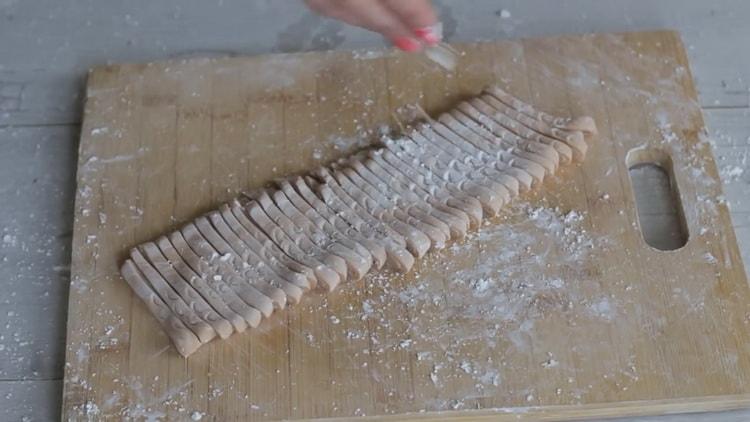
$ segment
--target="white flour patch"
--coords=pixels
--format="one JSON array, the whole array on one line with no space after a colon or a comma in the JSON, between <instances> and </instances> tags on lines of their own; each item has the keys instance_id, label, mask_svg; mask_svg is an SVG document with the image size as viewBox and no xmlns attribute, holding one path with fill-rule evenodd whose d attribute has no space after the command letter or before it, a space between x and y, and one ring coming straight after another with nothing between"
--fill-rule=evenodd
<instances>
[{"instance_id":1,"label":"white flour patch","mask_svg":"<svg viewBox=\"0 0 750 422\"><path fill-rule=\"evenodd\" d=\"M612 320L616 316L615 311L612 304L608 298L601 298L590 305L589 309L592 315L608 320Z\"/></svg>"},{"instance_id":2,"label":"white flour patch","mask_svg":"<svg viewBox=\"0 0 750 422\"><path fill-rule=\"evenodd\" d=\"M328 138L328 143L332 144L337 151L350 152L368 146L369 142L367 138L363 136L349 137L332 136Z\"/></svg>"},{"instance_id":3,"label":"white flour patch","mask_svg":"<svg viewBox=\"0 0 750 422\"><path fill-rule=\"evenodd\" d=\"M16 245L17 243L17 237L14 235L8 234L4 234L2 237L2 241L3 245L12 247Z\"/></svg>"},{"instance_id":4,"label":"white flour patch","mask_svg":"<svg viewBox=\"0 0 750 422\"><path fill-rule=\"evenodd\" d=\"M327 143L334 146L332 147L338 152L349 154L353 153L361 149L372 146L373 140L379 136L383 136L390 133L391 129L386 125L370 130L363 127L358 127L355 135L351 136L346 136L332 135L327 138Z\"/></svg>"},{"instance_id":5,"label":"white flour patch","mask_svg":"<svg viewBox=\"0 0 750 422\"><path fill-rule=\"evenodd\" d=\"M721 167L720 172L721 179L726 183L734 182L740 179L744 173L744 168L739 166L731 165Z\"/></svg>"},{"instance_id":6,"label":"white flour patch","mask_svg":"<svg viewBox=\"0 0 750 422\"><path fill-rule=\"evenodd\" d=\"M368 60L377 59L389 56L393 54L388 50L384 49L378 50L356 50L352 51L352 58L359 60Z\"/></svg>"},{"instance_id":7,"label":"white flour patch","mask_svg":"<svg viewBox=\"0 0 750 422\"><path fill-rule=\"evenodd\" d=\"M607 251L608 239L590 235L586 228L588 217L584 211L514 205L505 221L494 222L469 235L465 242L454 244L442 252L428 255L415 272L415 282L404 283L400 276L375 275L367 278L373 293L362 305L362 317L378 326L376 332L371 332L374 345L368 352L372 364L382 367L394 366L393 353L398 350L412 354L421 378L414 373L415 382L427 381L436 388L461 386L456 394L466 399L429 400L425 410L445 410L464 407L471 398L488 396L503 385L504 380L516 377L520 369L509 365L521 356L545 350L536 363L549 370L574 375L574 366L564 358L564 350L553 349L561 344L546 335L550 319L584 318L594 324L611 324L618 314L619 302L607 296L598 282L599 276L591 267L594 259ZM397 306L406 308L409 320L395 320L391 310Z\"/></svg>"}]
</instances>

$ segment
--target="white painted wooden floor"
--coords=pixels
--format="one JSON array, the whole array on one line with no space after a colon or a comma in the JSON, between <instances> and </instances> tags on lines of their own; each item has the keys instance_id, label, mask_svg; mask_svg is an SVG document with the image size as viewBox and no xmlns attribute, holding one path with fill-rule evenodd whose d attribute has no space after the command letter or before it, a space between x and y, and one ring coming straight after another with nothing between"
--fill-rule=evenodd
<instances>
[{"instance_id":1,"label":"white painted wooden floor","mask_svg":"<svg viewBox=\"0 0 750 422\"><path fill-rule=\"evenodd\" d=\"M289 51L362 48L383 45L380 37L308 14L297 0L130 0L0 0L0 292L0 421L55 420L59 415L75 172L82 92L87 67L108 62L140 61L183 56L231 55ZM438 2L449 40L459 41L551 35L561 33L669 28L681 31L689 53L702 105L716 145L715 152L723 171L726 195L732 206L732 216L745 262L750 264L750 130L750 2L743 0L443 0ZM750 421L750 410L709 415L689 415L636 419L655 422L718 421ZM511 18L500 18L502 9L509 11Z\"/></svg>"}]
</instances>

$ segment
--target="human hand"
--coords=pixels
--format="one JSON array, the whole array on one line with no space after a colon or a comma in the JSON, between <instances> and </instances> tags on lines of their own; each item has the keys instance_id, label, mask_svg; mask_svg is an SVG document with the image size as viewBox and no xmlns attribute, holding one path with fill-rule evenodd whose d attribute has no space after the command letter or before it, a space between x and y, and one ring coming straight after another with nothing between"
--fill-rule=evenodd
<instances>
[{"instance_id":1,"label":"human hand","mask_svg":"<svg viewBox=\"0 0 750 422\"><path fill-rule=\"evenodd\" d=\"M341 20L347 23L381 33L397 47L405 51L413 52L421 50L424 44L431 45L439 43L441 35L435 29L437 17L430 0L305 0L308 6L314 11L320 14Z\"/></svg>"}]
</instances>

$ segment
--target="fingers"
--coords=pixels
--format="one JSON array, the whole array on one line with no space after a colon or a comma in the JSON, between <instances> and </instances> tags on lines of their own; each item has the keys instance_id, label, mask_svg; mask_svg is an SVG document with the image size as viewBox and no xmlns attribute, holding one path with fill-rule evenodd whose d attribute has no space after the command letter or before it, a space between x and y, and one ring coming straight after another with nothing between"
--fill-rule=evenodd
<instances>
[{"instance_id":1,"label":"fingers","mask_svg":"<svg viewBox=\"0 0 750 422\"><path fill-rule=\"evenodd\" d=\"M351 13L360 21L360 25L366 28L382 34L398 47L407 51L416 51L421 49L421 45L417 39L415 39L412 30L401 21L398 16L381 1L371 0L348 0L345 2L351 5Z\"/></svg>"},{"instance_id":2,"label":"fingers","mask_svg":"<svg viewBox=\"0 0 750 422\"><path fill-rule=\"evenodd\" d=\"M382 0L383 4L394 13L406 28L409 28L412 33L418 36L421 40L429 45L433 45L441 41L440 35L435 33L432 29L437 22L437 17L430 0Z\"/></svg>"},{"instance_id":3,"label":"fingers","mask_svg":"<svg viewBox=\"0 0 750 422\"><path fill-rule=\"evenodd\" d=\"M417 51L421 49L421 44L414 37L410 28L404 25L397 15L384 5L381 1L371 0L345 0L344 3L348 4L349 12L356 22L354 24L382 34L398 47L406 51Z\"/></svg>"},{"instance_id":4,"label":"fingers","mask_svg":"<svg viewBox=\"0 0 750 422\"><path fill-rule=\"evenodd\" d=\"M403 25L397 15L383 5L382 1L374 0L305 0L309 7L318 13L341 20L350 24L362 27L382 34L392 40L403 37L408 37L412 35L411 30Z\"/></svg>"},{"instance_id":5,"label":"fingers","mask_svg":"<svg viewBox=\"0 0 750 422\"><path fill-rule=\"evenodd\" d=\"M434 10L429 0L304 0L312 10L318 13L341 20L347 23L365 28L382 34L399 48L406 51L420 51L425 43L430 45L439 42L439 37L430 30L437 20Z\"/></svg>"}]
</instances>

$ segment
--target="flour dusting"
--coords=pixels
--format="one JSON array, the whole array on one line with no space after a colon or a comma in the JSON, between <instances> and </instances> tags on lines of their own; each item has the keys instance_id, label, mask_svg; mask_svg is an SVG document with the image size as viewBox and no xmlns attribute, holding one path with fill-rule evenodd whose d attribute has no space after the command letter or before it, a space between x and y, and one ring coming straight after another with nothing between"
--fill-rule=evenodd
<instances>
[{"instance_id":1,"label":"flour dusting","mask_svg":"<svg viewBox=\"0 0 750 422\"><path fill-rule=\"evenodd\" d=\"M394 350L408 350L418 364L412 371L424 373L424 379L414 373L415 382L429 382L437 389L458 385L463 387L451 398L428 400L424 411L463 408L468 403L454 397L473 398L489 396L523 368L508 367L514 355L534 353L534 349L553 347L554 342L545 340L543 332L551 319L563 319L577 314L597 324L610 324L619 311L617 301L605 295L590 267L593 258L608 248L607 238L592 236L586 229L586 212L516 204L502 220L483 227L463 242L454 244L444 251L427 257L415 273L415 282L404 283L400 275L375 275L367 278L375 293L362 303L362 318L379 326L374 341L378 346L368 352L375 365L370 371L394 365L392 354ZM547 350L536 364L552 371L574 372L572 364L557 356L557 350ZM409 321L394 321L392 306L405 307ZM536 395L524 390L523 396Z\"/></svg>"}]
</instances>

